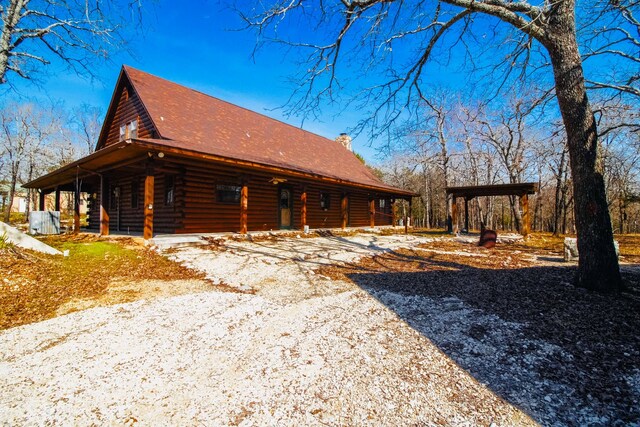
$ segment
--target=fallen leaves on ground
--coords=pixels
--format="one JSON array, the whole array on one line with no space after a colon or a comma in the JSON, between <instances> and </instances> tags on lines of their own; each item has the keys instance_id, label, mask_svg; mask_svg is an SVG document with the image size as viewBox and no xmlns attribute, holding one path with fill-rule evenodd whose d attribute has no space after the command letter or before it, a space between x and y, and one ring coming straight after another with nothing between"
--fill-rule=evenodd
<instances>
[{"instance_id":1,"label":"fallen leaves on ground","mask_svg":"<svg viewBox=\"0 0 640 427\"><path fill-rule=\"evenodd\" d=\"M115 304L155 295L184 293L199 289L198 285L186 281L202 279L203 275L183 267L138 244L132 239L101 239L94 235L83 234L75 236L61 236L45 239L46 243L70 252L69 257L53 256L15 248L0 251L0 269L3 273L0 279L0 330L20 325L39 321L76 310L93 306ZM174 283L169 291L163 290L157 281L174 281L185 280L183 289ZM142 286L146 280L155 280L155 286ZM200 288L208 286L202 281Z\"/></svg>"}]
</instances>

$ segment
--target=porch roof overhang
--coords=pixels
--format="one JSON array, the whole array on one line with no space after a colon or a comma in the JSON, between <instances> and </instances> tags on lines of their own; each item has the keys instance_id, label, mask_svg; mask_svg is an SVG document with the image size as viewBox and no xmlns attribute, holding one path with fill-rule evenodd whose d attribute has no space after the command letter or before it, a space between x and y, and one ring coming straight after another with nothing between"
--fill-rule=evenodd
<instances>
[{"instance_id":1,"label":"porch roof overhang","mask_svg":"<svg viewBox=\"0 0 640 427\"><path fill-rule=\"evenodd\" d=\"M509 184L487 185L473 186L451 187L446 187L446 194L455 197L463 197L466 199L470 199L481 196L498 196L513 195L522 196L526 194L535 194L538 190L538 183L519 183L517 184Z\"/></svg>"},{"instance_id":2,"label":"porch roof overhang","mask_svg":"<svg viewBox=\"0 0 640 427\"><path fill-rule=\"evenodd\" d=\"M93 175L98 175L105 171L133 161L143 159L147 154L146 149L135 145L132 140L126 140L109 146L55 170L23 185L26 188L35 188L44 190L53 189L73 183L77 179L81 179Z\"/></svg>"},{"instance_id":3,"label":"porch roof overhang","mask_svg":"<svg viewBox=\"0 0 640 427\"><path fill-rule=\"evenodd\" d=\"M285 168L243 160L223 157L210 154L175 147L171 145L171 140L131 139L113 144L27 183L22 187L49 190L73 183L77 178L81 179L93 175L99 175L104 172L129 164L143 161L150 157L158 158L158 153L163 153L165 160L172 158L201 160L216 163L231 164L241 167L313 180L352 187L356 187L408 199L419 195L415 193L382 184L378 186L354 182L338 178L325 176L308 171L304 171Z\"/></svg>"}]
</instances>

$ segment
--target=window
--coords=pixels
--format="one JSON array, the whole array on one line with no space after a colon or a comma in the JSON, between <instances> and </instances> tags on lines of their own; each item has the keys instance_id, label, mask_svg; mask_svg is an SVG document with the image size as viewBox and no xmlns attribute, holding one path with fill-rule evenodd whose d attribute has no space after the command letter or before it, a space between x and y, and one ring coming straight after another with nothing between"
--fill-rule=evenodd
<instances>
[{"instance_id":1,"label":"window","mask_svg":"<svg viewBox=\"0 0 640 427\"><path fill-rule=\"evenodd\" d=\"M120 126L119 135L119 141L121 141L132 138L137 138L138 132L137 120L134 120Z\"/></svg>"},{"instance_id":2,"label":"window","mask_svg":"<svg viewBox=\"0 0 640 427\"><path fill-rule=\"evenodd\" d=\"M127 126L128 130L128 138L137 138L138 134L137 125L137 120L135 120L130 122L129 122Z\"/></svg>"},{"instance_id":3,"label":"window","mask_svg":"<svg viewBox=\"0 0 640 427\"><path fill-rule=\"evenodd\" d=\"M323 210L329 210L330 206L330 195L329 193L321 192L320 195L320 208Z\"/></svg>"},{"instance_id":4,"label":"window","mask_svg":"<svg viewBox=\"0 0 640 427\"><path fill-rule=\"evenodd\" d=\"M164 196L165 206L169 206L173 205L175 195L174 176L170 175L165 175L165 189Z\"/></svg>"},{"instance_id":5,"label":"window","mask_svg":"<svg viewBox=\"0 0 640 427\"><path fill-rule=\"evenodd\" d=\"M221 203L227 203L240 204L241 186L227 185L216 185L216 193L217 201Z\"/></svg>"},{"instance_id":6,"label":"window","mask_svg":"<svg viewBox=\"0 0 640 427\"><path fill-rule=\"evenodd\" d=\"M135 180L131 182L131 208L136 210L139 206L139 181Z\"/></svg>"},{"instance_id":7,"label":"window","mask_svg":"<svg viewBox=\"0 0 640 427\"><path fill-rule=\"evenodd\" d=\"M380 199L379 202L379 208L382 210L384 210L386 206L386 199Z\"/></svg>"}]
</instances>

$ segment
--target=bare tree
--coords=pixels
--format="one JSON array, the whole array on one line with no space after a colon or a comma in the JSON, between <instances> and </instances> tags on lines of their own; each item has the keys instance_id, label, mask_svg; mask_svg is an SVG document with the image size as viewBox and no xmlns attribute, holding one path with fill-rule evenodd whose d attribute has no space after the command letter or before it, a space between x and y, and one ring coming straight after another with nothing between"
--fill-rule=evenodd
<instances>
[{"instance_id":1,"label":"bare tree","mask_svg":"<svg viewBox=\"0 0 640 427\"><path fill-rule=\"evenodd\" d=\"M18 184L34 178L38 173L42 172L45 164L46 165L44 147L52 129L49 116L32 105L8 105L0 111L0 144L4 160L8 167L8 180L9 184L8 195L8 202L5 207L4 218L5 223L9 221L12 204ZM31 202L31 194L27 195L27 201Z\"/></svg>"},{"instance_id":2,"label":"bare tree","mask_svg":"<svg viewBox=\"0 0 640 427\"><path fill-rule=\"evenodd\" d=\"M446 226L451 232L450 205L446 199L444 188L449 185L450 164L451 160L449 145L452 144L451 138L455 131L457 119L456 115L457 103L449 93L436 93L431 99L424 99L422 113L417 121L411 123L401 129L403 143L400 147L401 151L414 159L421 169L424 190L420 192L425 209L425 224L432 224L431 213L434 207L434 190L442 196ZM435 183L441 184L434 187Z\"/></svg>"},{"instance_id":3,"label":"bare tree","mask_svg":"<svg viewBox=\"0 0 640 427\"><path fill-rule=\"evenodd\" d=\"M93 76L93 67L95 59L104 59L117 49L123 48L125 39L126 29L137 27L140 10L140 1L66 0L5 0L0 5L0 84L8 83L12 74L30 80L36 72L55 61L65 63L78 73ZM126 25L127 21L135 21L130 25Z\"/></svg>"},{"instance_id":4,"label":"bare tree","mask_svg":"<svg viewBox=\"0 0 640 427\"><path fill-rule=\"evenodd\" d=\"M368 59L362 62L366 71L384 63L384 71L373 85L359 92L359 105L374 105L369 124L383 132L408 113L417 98L423 98L424 73L435 55L445 63L449 55L445 50L438 52L439 43L451 46L462 45L482 31L475 23L488 16L497 31L508 28L514 31L509 40L513 49L503 62L507 70L520 63L525 71L530 60L536 55L548 58L553 76L555 94L566 132L574 189L575 215L580 255L575 285L605 292L620 290L622 283L618 263L614 248L611 222L607 204L599 147L597 127L586 90L583 65L576 28L576 0L545 1L539 6L529 1L489 0L427 0L412 2L385 0L346 0L309 5L301 0L274 0L257 2L258 6L242 16L250 27L257 29L262 41L276 39L307 50L302 76L306 82L292 106L314 110L323 98L332 99L343 86L339 66L353 74L349 64L366 53ZM611 5L621 4L629 10L635 10L638 4L620 0L616 2L599 1L589 5L586 19L597 14L611 18L619 28L628 28L634 22L615 18L620 9ZM296 31L286 31L283 22L315 29L303 40L294 39ZM471 53L466 57L471 61L476 57ZM401 60L394 61L396 51ZM242 10L249 9L243 2ZM590 22L597 26L600 20Z\"/></svg>"},{"instance_id":5,"label":"bare tree","mask_svg":"<svg viewBox=\"0 0 640 427\"><path fill-rule=\"evenodd\" d=\"M72 114L73 116L74 128L82 148L82 155L88 155L94 151L101 130L103 114L102 109L88 104L82 104L81 106L73 110Z\"/></svg>"},{"instance_id":6,"label":"bare tree","mask_svg":"<svg viewBox=\"0 0 640 427\"><path fill-rule=\"evenodd\" d=\"M638 0L622 1L615 0L607 2L607 7L596 11L587 21L581 30L585 33L582 44L583 60L587 63L598 60L617 63L615 67L601 66L595 66L596 70L593 75L587 77L588 87L592 89L604 89L640 98L640 46L640 20L637 14Z\"/></svg>"}]
</instances>

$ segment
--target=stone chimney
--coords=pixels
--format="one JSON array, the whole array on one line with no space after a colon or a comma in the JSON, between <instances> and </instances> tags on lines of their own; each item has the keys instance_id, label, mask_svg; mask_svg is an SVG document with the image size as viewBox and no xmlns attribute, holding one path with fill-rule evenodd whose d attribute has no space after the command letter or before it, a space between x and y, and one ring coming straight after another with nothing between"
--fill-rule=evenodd
<instances>
[{"instance_id":1,"label":"stone chimney","mask_svg":"<svg viewBox=\"0 0 640 427\"><path fill-rule=\"evenodd\" d=\"M349 135L345 133L342 133L334 140L346 148L347 150L352 151L352 145L351 143L352 139Z\"/></svg>"}]
</instances>

